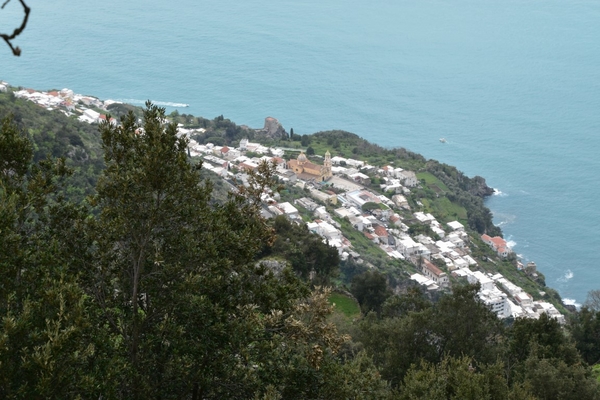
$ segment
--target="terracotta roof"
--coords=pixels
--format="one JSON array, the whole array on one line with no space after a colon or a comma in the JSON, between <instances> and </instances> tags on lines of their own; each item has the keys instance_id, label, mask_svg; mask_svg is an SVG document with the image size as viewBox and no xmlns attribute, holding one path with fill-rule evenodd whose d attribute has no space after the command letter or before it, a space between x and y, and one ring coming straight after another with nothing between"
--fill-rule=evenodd
<instances>
[{"instance_id":1,"label":"terracotta roof","mask_svg":"<svg viewBox=\"0 0 600 400\"><path fill-rule=\"evenodd\" d=\"M315 164L309 161L303 165L305 169L306 168L309 168L317 170L320 170L321 166L322 165Z\"/></svg>"},{"instance_id":2,"label":"terracotta roof","mask_svg":"<svg viewBox=\"0 0 600 400\"><path fill-rule=\"evenodd\" d=\"M426 268L435 275L439 277L442 273L443 275L443 271L436 266L436 265L429 261L425 259L424 258L423 263L424 267Z\"/></svg>"},{"instance_id":3,"label":"terracotta roof","mask_svg":"<svg viewBox=\"0 0 600 400\"><path fill-rule=\"evenodd\" d=\"M498 248L503 247L507 247L507 242L503 239L502 238L497 236L498 237L495 237L491 238L491 240Z\"/></svg>"},{"instance_id":4,"label":"terracotta roof","mask_svg":"<svg viewBox=\"0 0 600 400\"><path fill-rule=\"evenodd\" d=\"M506 241L502 238L498 236L494 237L493 238L486 234L482 234L481 237L483 241L491 245L495 251L501 254L506 252L510 252L511 250L508 246Z\"/></svg>"},{"instance_id":5,"label":"terracotta roof","mask_svg":"<svg viewBox=\"0 0 600 400\"><path fill-rule=\"evenodd\" d=\"M321 175L319 173L315 174L311 174L310 172L306 171L306 169L310 169L318 171L320 171L321 167L320 165L314 164L308 161L301 165L301 167L305 169L304 173L310 174L312 177ZM293 169L294 167L299 165L298 161L296 160L289 160L288 165L289 169Z\"/></svg>"},{"instance_id":6,"label":"terracotta roof","mask_svg":"<svg viewBox=\"0 0 600 400\"><path fill-rule=\"evenodd\" d=\"M386 229L382 226L379 225L375 227L375 232L378 236L383 237L381 236L386 237L388 236L388 233Z\"/></svg>"},{"instance_id":7,"label":"terracotta roof","mask_svg":"<svg viewBox=\"0 0 600 400\"><path fill-rule=\"evenodd\" d=\"M242 169L247 169L254 170L255 168L254 166L246 164L242 162L242 163L239 164L239 168Z\"/></svg>"}]
</instances>

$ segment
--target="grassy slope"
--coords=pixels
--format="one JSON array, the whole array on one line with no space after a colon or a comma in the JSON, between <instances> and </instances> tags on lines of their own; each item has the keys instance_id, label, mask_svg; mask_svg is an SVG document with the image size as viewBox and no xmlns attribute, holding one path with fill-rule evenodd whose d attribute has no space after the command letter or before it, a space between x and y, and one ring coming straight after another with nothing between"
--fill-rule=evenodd
<instances>
[{"instance_id":1,"label":"grassy slope","mask_svg":"<svg viewBox=\"0 0 600 400\"><path fill-rule=\"evenodd\" d=\"M336 311L340 312L350 319L354 318L359 317L361 313L360 308L356 300L343 294L339 293L332 293L329 297L329 302L334 305Z\"/></svg>"}]
</instances>

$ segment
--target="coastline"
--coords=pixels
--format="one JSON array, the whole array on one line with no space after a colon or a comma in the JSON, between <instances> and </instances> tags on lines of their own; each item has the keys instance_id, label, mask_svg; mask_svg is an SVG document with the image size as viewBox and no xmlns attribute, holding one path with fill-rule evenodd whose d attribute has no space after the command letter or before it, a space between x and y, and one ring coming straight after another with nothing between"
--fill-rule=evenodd
<instances>
[{"instance_id":1,"label":"coastline","mask_svg":"<svg viewBox=\"0 0 600 400\"><path fill-rule=\"evenodd\" d=\"M103 101L92 96L86 96L76 95L71 91L67 89L63 89L57 96L56 93L47 92L38 92L29 90L29 91L22 92L24 97L35 102L38 99L46 98L41 105L48 105L47 99L55 98L61 98L60 93L67 94L67 96L62 96L63 101L69 101L64 99L64 97L75 96L82 96L78 98L78 102L81 102L82 98L92 99L89 104L97 108L107 109L111 105L119 102L111 100ZM485 180L483 180L486 190L490 193L480 196L485 199L494 196L502 196L503 193L498 189L492 188L486 185L485 184ZM73 113L78 111L85 117L85 111L81 110L77 110L77 108L62 110L61 111L68 115L73 115ZM84 118L85 122L92 123L97 123L103 121L100 116L97 120L91 120ZM53 106L48 106L47 108L53 109ZM68 103L63 104L67 107ZM28 97L25 93L29 94ZM41 93L43 96L38 95Z\"/></svg>"}]
</instances>

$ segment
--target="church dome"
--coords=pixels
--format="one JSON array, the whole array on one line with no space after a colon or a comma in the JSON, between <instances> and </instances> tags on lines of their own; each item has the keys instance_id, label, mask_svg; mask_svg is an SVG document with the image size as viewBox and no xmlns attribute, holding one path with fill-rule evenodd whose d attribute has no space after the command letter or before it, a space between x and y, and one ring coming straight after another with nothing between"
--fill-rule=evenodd
<instances>
[{"instance_id":1,"label":"church dome","mask_svg":"<svg viewBox=\"0 0 600 400\"><path fill-rule=\"evenodd\" d=\"M307 160L307 158L303 152L302 151L298 157L297 156L297 161L302 162L306 162Z\"/></svg>"}]
</instances>

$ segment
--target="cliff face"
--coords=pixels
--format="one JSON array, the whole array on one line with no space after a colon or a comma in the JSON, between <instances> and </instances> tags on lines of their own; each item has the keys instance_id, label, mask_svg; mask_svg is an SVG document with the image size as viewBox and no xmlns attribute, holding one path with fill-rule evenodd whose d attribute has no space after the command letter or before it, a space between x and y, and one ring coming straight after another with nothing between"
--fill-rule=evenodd
<instances>
[{"instance_id":1,"label":"cliff face","mask_svg":"<svg viewBox=\"0 0 600 400\"><path fill-rule=\"evenodd\" d=\"M467 176L453 166L439 162L435 160L428 160L424 169L430 172L444 182L449 187L452 189L457 187L466 192L472 195L480 198L484 198L493 194L494 192L493 188L489 187L483 177L477 176L471 178Z\"/></svg>"},{"instance_id":2,"label":"cliff face","mask_svg":"<svg viewBox=\"0 0 600 400\"><path fill-rule=\"evenodd\" d=\"M494 192L493 188L489 187L486 183L485 178L478 176L474 176L471 180L468 190L472 195L484 198L488 196L491 196Z\"/></svg>"},{"instance_id":3,"label":"cliff face","mask_svg":"<svg viewBox=\"0 0 600 400\"><path fill-rule=\"evenodd\" d=\"M285 134L285 130L281 124L276 118L270 117L265 117L265 123L263 128L257 131L257 133L273 139L283 138L281 137Z\"/></svg>"}]
</instances>

